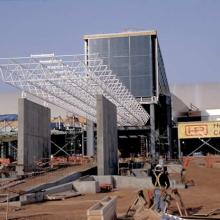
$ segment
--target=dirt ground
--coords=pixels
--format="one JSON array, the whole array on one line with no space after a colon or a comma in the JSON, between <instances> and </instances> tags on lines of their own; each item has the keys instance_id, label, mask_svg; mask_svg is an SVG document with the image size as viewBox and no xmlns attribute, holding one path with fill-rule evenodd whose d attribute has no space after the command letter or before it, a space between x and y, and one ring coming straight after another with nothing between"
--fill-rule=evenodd
<instances>
[{"instance_id":1,"label":"dirt ground","mask_svg":"<svg viewBox=\"0 0 220 220\"><path fill-rule=\"evenodd\" d=\"M193 167L189 167L187 173L188 179L192 179L195 181L195 185L196 186L192 187L187 188L189 189L179 190L187 208L190 209L194 209L194 211L199 210L197 211L201 213L208 212L214 209L220 208L220 169L218 168L213 168Z\"/></svg>"},{"instance_id":2,"label":"dirt ground","mask_svg":"<svg viewBox=\"0 0 220 220\"><path fill-rule=\"evenodd\" d=\"M102 198L107 195L114 195L118 196L117 205L117 214L122 215L126 212L129 206L134 200L139 189L129 189L117 190L117 189L113 192L107 193L89 194L60 201L53 201L23 206L19 208L10 207L9 215L9 219L29 219L33 220L37 219L42 220L56 220L60 219L65 220L82 220L86 219L86 210ZM186 207L190 214L199 213L206 213L214 209L220 208L220 169L216 168L190 167L187 170L187 179L193 179L195 183L195 186L190 187L187 189L183 189L179 190L184 202ZM0 212L3 216L5 210L2 206Z\"/></svg>"}]
</instances>

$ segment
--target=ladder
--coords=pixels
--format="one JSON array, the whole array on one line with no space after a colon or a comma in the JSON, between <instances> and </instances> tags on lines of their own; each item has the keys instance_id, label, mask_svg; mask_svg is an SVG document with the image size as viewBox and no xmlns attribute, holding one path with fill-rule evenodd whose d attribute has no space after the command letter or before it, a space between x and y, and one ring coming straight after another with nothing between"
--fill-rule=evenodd
<instances>
[{"instance_id":1,"label":"ladder","mask_svg":"<svg viewBox=\"0 0 220 220\"><path fill-rule=\"evenodd\" d=\"M146 140L144 136L141 136L140 139L140 153L142 157L146 157Z\"/></svg>"}]
</instances>

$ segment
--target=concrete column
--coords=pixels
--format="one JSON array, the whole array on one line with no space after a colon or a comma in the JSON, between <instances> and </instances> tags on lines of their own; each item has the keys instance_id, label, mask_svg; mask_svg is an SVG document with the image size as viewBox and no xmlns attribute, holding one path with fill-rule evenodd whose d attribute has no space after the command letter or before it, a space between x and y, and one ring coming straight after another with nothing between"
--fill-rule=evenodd
<instances>
[{"instance_id":1,"label":"concrete column","mask_svg":"<svg viewBox=\"0 0 220 220\"><path fill-rule=\"evenodd\" d=\"M86 129L87 135L87 155L90 156L94 156L95 152L94 147L94 123L92 121L88 120L87 121Z\"/></svg>"},{"instance_id":2,"label":"concrete column","mask_svg":"<svg viewBox=\"0 0 220 220\"><path fill-rule=\"evenodd\" d=\"M1 158L4 158L4 146L2 142L1 147Z\"/></svg>"},{"instance_id":3,"label":"concrete column","mask_svg":"<svg viewBox=\"0 0 220 220\"><path fill-rule=\"evenodd\" d=\"M118 174L118 145L117 122L117 110L115 105L113 104L103 96L101 95L97 95L97 102L96 106L97 112L97 157L98 175L111 175Z\"/></svg>"},{"instance_id":4,"label":"concrete column","mask_svg":"<svg viewBox=\"0 0 220 220\"><path fill-rule=\"evenodd\" d=\"M151 129L150 144L150 151L153 158L157 157L156 156L155 147L155 106L154 104L150 104L150 123Z\"/></svg>"},{"instance_id":5,"label":"concrete column","mask_svg":"<svg viewBox=\"0 0 220 220\"><path fill-rule=\"evenodd\" d=\"M173 155L173 151L172 147L174 146L172 146L171 137L172 139L171 134L171 128L169 124L167 127L168 144L168 149L170 156Z\"/></svg>"},{"instance_id":6,"label":"concrete column","mask_svg":"<svg viewBox=\"0 0 220 220\"><path fill-rule=\"evenodd\" d=\"M82 144L81 142L82 150L82 155L85 155L85 151L84 138L84 129L82 129Z\"/></svg>"},{"instance_id":7,"label":"concrete column","mask_svg":"<svg viewBox=\"0 0 220 220\"><path fill-rule=\"evenodd\" d=\"M181 143L179 138L178 140L178 157L180 160L181 156Z\"/></svg>"},{"instance_id":8,"label":"concrete column","mask_svg":"<svg viewBox=\"0 0 220 220\"><path fill-rule=\"evenodd\" d=\"M8 143L8 155L12 156L12 145L10 141Z\"/></svg>"},{"instance_id":9,"label":"concrete column","mask_svg":"<svg viewBox=\"0 0 220 220\"><path fill-rule=\"evenodd\" d=\"M50 138L51 137L50 130L50 109L30 101L24 98L20 98L18 102L18 140L17 163L17 171L19 175L21 175L26 172L32 172L36 165L36 161L40 160L44 158L49 158L51 153Z\"/></svg>"}]
</instances>

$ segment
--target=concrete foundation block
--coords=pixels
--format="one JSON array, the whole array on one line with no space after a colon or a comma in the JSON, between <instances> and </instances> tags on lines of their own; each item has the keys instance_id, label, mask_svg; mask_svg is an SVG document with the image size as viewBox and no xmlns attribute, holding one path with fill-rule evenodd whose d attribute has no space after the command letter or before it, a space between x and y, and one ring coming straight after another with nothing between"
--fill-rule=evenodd
<instances>
[{"instance_id":1,"label":"concrete foundation block","mask_svg":"<svg viewBox=\"0 0 220 220\"><path fill-rule=\"evenodd\" d=\"M60 193L65 191L69 191L74 189L73 188L72 182L68 183L62 184L55 186L51 187L44 190L44 196L49 194Z\"/></svg>"},{"instance_id":2,"label":"concrete foundation block","mask_svg":"<svg viewBox=\"0 0 220 220\"><path fill-rule=\"evenodd\" d=\"M20 196L20 199L21 205L29 204L31 203L42 202L44 199L44 193L42 192L39 192L35 193L31 193L23 195Z\"/></svg>"},{"instance_id":3,"label":"concrete foundation block","mask_svg":"<svg viewBox=\"0 0 220 220\"><path fill-rule=\"evenodd\" d=\"M76 188L74 189L81 193L96 193L100 192L100 190L99 183L96 181L74 181L73 183L73 187Z\"/></svg>"},{"instance_id":4,"label":"concrete foundation block","mask_svg":"<svg viewBox=\"0 0 220 220\"><path fill-rule=\"evenodd\" d=\"M174 189L175 187L176 189L176 180L170 180L170 188Z\"/></svg>"},{"instance_id":5,"label":"concrete foundation block","mask_svg":"<svg viewBox=\"0 0 220 220\"><path fill-rule=\"evenodd\" d=\"M112 220L116 219L116 213L117 197L113 196L113 197L108 196L102 199L102 200L91 207L87 210L87 220Z\"/></svg>"},{"instance_id":6,"label":"concrete foundation block","mask_svg":"<svg viewBox=\"0 0 220 220\"><path fill-rule=\"evenodd\" d=\"M169 164L167 165L166 165L168 173L179 173L180 174L183 167L181 164Z\"/></svg>"},{"instance_id":7,"label":"concrete foundation block","mask_svg":"<svg viewBox=\"0 0 220 220\"><path fill-rule=\"evenodd\" d=\"M96 181L98 181L99 185L105 184L109 184L113 186L114 187L115 187L115 183L113 177L111 175L107 175L105 176L93 176Z\"/></svg>"},{"instance_id":8,"label":"concrete foundation block","mask_svg":"<svg viewBox=\"0 0 220 220\"><path fill-rule=\"evenodd\" d=\"M152 181L150 177L146 178L140 178L124 176L113 176L115 184L116 183L116 188L138 188L136 189L144 188L148 188L150 189L154 187L152 183Z\"/></svg>"},{"instance_id":9,"label":"concrete foundation block","mask_svg":"<svg viewBox=\"0 0 220 220\"><path fill-rule=\"evenodd\" d=\"M79 181L95 181L95 180L94 176L86 175L88 176L83 176L79 178Z\"/></svg>"},{"instance_id":10,"label":"concrete foundation block","mask_svg":"<svg viewBox=\"0 0 220 220\"><path fill-rule=\"evenodd\" d=\"M184 189L185 188L185 184L177 183L176 180L170 180L170 188L173 189L177 188L178 189Z\"/></svg>"},{"instance_id":11,"label":"concrete foundation block","mask_svg":"<svg viewBox=\"0 0 220 220\"><path fill-rule=\"evenodd\" d=\"M185 184L178 183L178 185L177 183L175 188L180 189L185 189Z\"/></svg>"},{"instance_id":12,"label":"concrete foundation block","mask_svg":"<svg viewBox=\"0 0 220 220\"><path fill-rule=\"evenodd\" d=\"M19 201L15 201L13 202L9 202L9 206L16 207L21 207L21 202ZM7 203L2 203L1 205L3 205L4 204L6 207Z\"/></svg>"},{"instance_id":13,"label":"concrete foundation block","mask_svg":"<svg viewBox=\"0 0 220 220\"><path fill-rule=\"evenodd\" d=\"M80 172L76 172L76 173L69 174L66 176L62 177L59 179L51 182L38 185L32 187L26 190L28 193L32 193L38 191L43 191L47 189L55 187L64 184L72 182L81 177L81 173Z\"/></svg>"}]
</instances>

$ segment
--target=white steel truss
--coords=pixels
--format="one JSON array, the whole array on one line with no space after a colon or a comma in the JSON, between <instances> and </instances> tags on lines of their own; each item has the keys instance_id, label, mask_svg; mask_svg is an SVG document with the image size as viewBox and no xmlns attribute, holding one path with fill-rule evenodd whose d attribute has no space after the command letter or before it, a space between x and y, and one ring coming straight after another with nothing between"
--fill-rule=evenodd
<instances>
[{"instance_id":1,"label":"white steel truss","mask_svg":"<svg viewBox=\"0 0 220 220\"><path fill-rule=\"evenodd\" d=\"M109 100L117 106L117 117L118 125L123 126L141 126L145 125L149 117L147 113L143 108L128 90L102 61L97 54L89 55L89 57L84 55L70 55L56 56L53 54L43 54L39 55L31 55L30 57L10 58L4 58L0 59L0 79L4 82L14 86L21 90L31 94L60 107L79 116L82 116L96 123L96 94L102 94Z\"/></svg>"}]
</instances>

